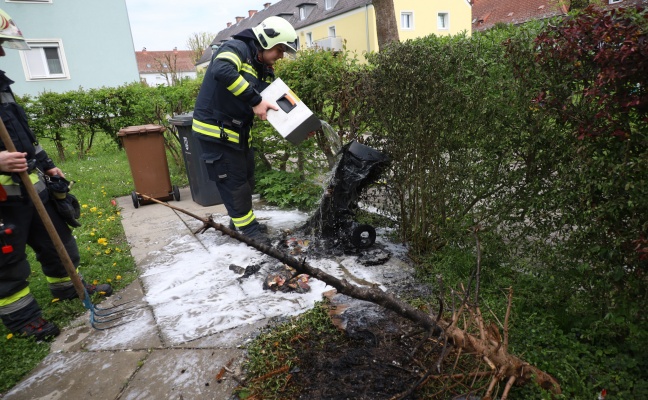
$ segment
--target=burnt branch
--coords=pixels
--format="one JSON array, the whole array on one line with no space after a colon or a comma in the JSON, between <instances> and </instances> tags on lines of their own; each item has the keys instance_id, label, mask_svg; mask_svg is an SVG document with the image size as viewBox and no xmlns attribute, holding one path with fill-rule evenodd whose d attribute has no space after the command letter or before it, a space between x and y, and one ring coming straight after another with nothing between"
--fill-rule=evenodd
<instances>
[{"instance_id":1,"label":"burnt branch","mask_svg":"<svg viewBox=\"0 0 648 400\"><path fill-rule=\"evenodd\" d=\"M497 335L484 328L483 318L478 307L470 307L467 303L469 289L464 291L464 298L459 310L454 312L450 321L430 315L376 287L361 287L354 285L343 279L339 279L315 267L310 266L304 258L300 260L269 246L257 242L208 218L203 218L187 211L138 193L143 198L163 205L183 213L203 222L204 226L196 232L204 232L211 227L252 247L263 253L280 261L293 269L299 274L306 274L333 287L340 293L358 299L372 302L392 311L422 327L425 331L427 337L436 330L441 329L445 341L454 346L460 348L466 353L481 357L496 373L491 384L493 388L501 379L507 379L508 383L504 395L508 395L509 386L516 382L522 383L534 381L541 387L556 394L561 394L560 385L553 377L519 358L507 352L507 346L503 346L496 326ZM458 327L459 318L466 307L473 316L472 323L478 327L481 338L468 333L468 325L462 329ZM508 328L508 315L504 329L506 335ZM510 311L511 303L510 294L507 315ZM428 371L428 377L435 374Z\"/></svg>"}]
</instances>

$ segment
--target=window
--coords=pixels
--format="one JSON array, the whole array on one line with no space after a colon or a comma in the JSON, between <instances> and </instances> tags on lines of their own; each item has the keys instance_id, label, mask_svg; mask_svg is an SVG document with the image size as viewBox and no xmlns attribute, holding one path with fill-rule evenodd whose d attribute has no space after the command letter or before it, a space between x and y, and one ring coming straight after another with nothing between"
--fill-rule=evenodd
<instances>
[{"instance_id":1,"label":"window","mask_svg":"<svg viewBox=\"0 0 648 400\"><path fill-rule=\"evenodd\" d=\"M401 29L413 29L414 25L413 24L413 12L401 12Z\"/></svg>"},{"instance_id":2,"label":"window","mask_svg":"<svg viewBox=\"0 0 648 400\"><path fill-rule=\"evenodd\" d=\"M26 68L27 80L70 78L65 59L61 41L56 40L50 41L27 41L32 50L21 51L21 57Z\"/></svg>"},{"instance_id":3,"label":"window","mask_svg":"<svg viewBox=\"0 0 648 400\"><path fill-rule=\"evenodd\" d=\"M336 6L337 0L325 0L325 10L329 10Z\"/></svg>"},{"instance_id":4,"label":"window","mask_svg":"<svg viewBox=\"0 0 648 400\"><path fill-rule=\"evenodd\" d=\"M336 30L335 26L333 26L328 28L329 37L336 37Z\"/></svg>"},{"instance_id":5,"label":"window","mask_svg":"<svg viewBox=\"0 0 648 400\"><path fill-rule=\"evenodd\" d=\"M609 0L609 4L614 4L622 2L624 0Z\"/></svg>"},{"instance_id":6,"label":"window","mask_svg":"<svg viewBox=\"0 0 648 400\"><path fill-rule=\"evenodd\" d=\"M306 47L312 47L313 45L313 41L312 32L308 32L307 34L306 32Z\"/></svg>"},{"instance_id":7,"label":"window","mask_svg":"<svg viewBox=\"0 0 648 400\"><path fill-rule=\"evenodd\" d=\"M438 13L438 29L448 29L449 21L449 17L448 13Z\"/></svg>"},{"instance_id":8,"label":"window","mask_svg":"<svg viewBox=\"0 0 648 400\"><path fill-rule=\"evenodd\" d=\"M299 10L300 20L304 20L306 18L305 7L300 7Z\"/></svg>"}]
</instances>

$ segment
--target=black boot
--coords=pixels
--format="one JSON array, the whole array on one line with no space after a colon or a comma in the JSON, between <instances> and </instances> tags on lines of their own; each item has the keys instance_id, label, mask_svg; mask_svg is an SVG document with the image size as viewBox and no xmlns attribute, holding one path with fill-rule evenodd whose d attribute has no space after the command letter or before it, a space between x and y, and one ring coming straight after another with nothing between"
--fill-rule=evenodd
<instances>
[{"instance_id":1,"label":"black boot","mask_svg":"<svg viewBox=\"0 0 648 400\"><path fill-rule=\"evenodd\" d=\"M5 326L17 337L22 337L24 338L33 337L38 341L46 340L57 336L60 332L59 328L54 324L42 318L41 313L41 309L34 299L29 295L31 299L25 306L16 311L6 314L0 316Z\"/></svg>"},{"instance_id":2,"label":"black boot","mask_svg":"<svg viewBox=\"0 0 648 400\"><path fill-rule=\"evenodd\" d=\"M268 233L268 227L267 225L262 223L258 223L258 228L261 233ZM229 229L233 230L237 230L236 226L234 224L233 220L230 219L229 225Z\"/></svg>"},{"instance_id":3,"label":"black boot","mask_svg":"<svg viewBox=\"0 0 648 400\"><path fill-rule=\"evenodd\" d=\"M271 241L268 235L262 231L261 225L257 222L253 222L253 223L249 225L242 229L242 233L246 236L252 239L258 243L263 244L269 246L271 245ZM267 226L266 231L267 233Z\"/></svg>"}]
</instances>

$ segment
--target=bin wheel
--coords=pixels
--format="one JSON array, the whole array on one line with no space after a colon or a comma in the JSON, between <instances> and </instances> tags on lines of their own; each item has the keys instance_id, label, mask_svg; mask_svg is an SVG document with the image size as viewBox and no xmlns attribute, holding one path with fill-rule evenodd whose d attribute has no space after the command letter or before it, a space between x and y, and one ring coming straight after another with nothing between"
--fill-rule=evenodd
<instances>
[{"instance_id":1,"label":"bin wheel","mask_svg":"<svg viewBox=\"0 0 648 400\"><path fill-rule=\"evenodd\" d=\"M139 208L140 203L139 196L138 196L136 191L132 191L131 194L132 199L134 208Z\"/></svg>"},{"instance_id":2,"label":"bin wheel","mask_svg":"<svg viewBox=\"0 0 648 400\"><path fill-rule=\"evenodd\" d=\"M180 195L179 188L176 186L178 185L173 185L172 190L173 188L173 193L172 193L174 201L180 201Z\"/></svg>"},{"instance_id":3,"label":"bin wheel","mask_svg":"<svg viewBox=\"0 0 648 400\"><path fill-rule=\"evenodd\" d=\"M351 241L354 246L358 248L367 248L371 246L375 243L376 235L375 228L369 225L363 224L358 226L354 228L351 237Z\"/></svg>"}]
</instances>

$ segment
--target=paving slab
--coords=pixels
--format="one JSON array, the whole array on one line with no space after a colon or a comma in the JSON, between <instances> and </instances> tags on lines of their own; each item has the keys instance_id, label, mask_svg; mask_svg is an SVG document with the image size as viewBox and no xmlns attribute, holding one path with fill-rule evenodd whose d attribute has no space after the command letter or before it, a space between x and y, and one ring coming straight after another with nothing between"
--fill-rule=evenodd
<instances>
[{"instance_id":1,"label":"paving slab","mask_svg":"<svg viewBox=\"0 0 648 400\"><path fill-rule=\"evenodd\" d=\"M168 399L211 399L224 400L229 398L237 383L231 376L231 371L235 371L238 367L240 358L240 352L226 349L199 349L195 350L175 349L154 350L143 364L139 371L130 382L120 399L127 400Z\"/></svg>"},{"instance_id":2,"label":"paving slab","mask_svg":"<svg viewBox=\"0 0 648 400\"><path fill-rule=\"evenodd\" d=\"M47 356L32 373L4 396L4 400L28 400L41 399L52 400L91 399L116 399L138 369L139 363L149 355L146 351L119 351L115 352L72 352L54 353Z\"/></svg>"},{"instance_id":3,"label":"paving slab","mask_svg":"<svg viewBox=\"0 0 648 400\"><path fill-rule=\"evenodd\" d=\"M121 214L125 233L131 248L131 253L138 265L157 251L161 250L171 242L176 236L194 232L184 222L191 223L193 227L203 225L199 221L192 217L168 207L155 203L143 205L135 208L131 198L127 196L116 199L121 210ZM189 188L180 188L180 201L168 201L169 205L194 213L198 216L203 217L215 214L228 215L223 204L208 206L203 206L193 201Z\"/></svg>"},{"instance_id":4,"label":"paving slab","mask_svg":"<svg viewBox=\"0 0 648 400\"><path fill-rule=\"evenodd\" d=\"M116 312L107 316L95 316L97 321L109 321L105 323L96 322L96 326L101 328L112 327L108 330L97 330L91 326L90 312L87 312L78 318L62 331L60 335L52 342L51 352L82 351L100 351L146 349L160 347L162 345L152 311L143 298L143 291L140 283L137 279L127 287L97 305L96 306L106 310L98 310L97 313Z\"/></svg>"}]
</instances>

